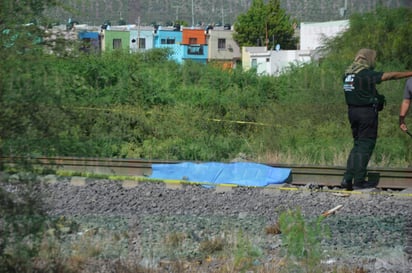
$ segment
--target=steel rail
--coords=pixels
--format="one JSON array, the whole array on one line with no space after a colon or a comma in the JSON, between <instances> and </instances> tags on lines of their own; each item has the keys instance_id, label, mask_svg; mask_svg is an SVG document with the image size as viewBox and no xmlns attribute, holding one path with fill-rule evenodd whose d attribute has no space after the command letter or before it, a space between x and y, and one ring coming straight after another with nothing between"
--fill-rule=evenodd
<instances>
[{"instance_id":1,"label":"steel rail","mask_svg":"<svg viewBox=\"0 0 412 273\"><path fill-rule=\"evenodd\" d=\"M170 164L181 163L181 161L151 160L131 159L103 158L65 157L35 157L31 158L25 157L0 157L0 166L9 167L13 167L19 165L26 165L35 168L48 169L72 172L123 176L150 176L152 172L152 164ZM313 184L327 186L339 186L345 169L343 166L326 166L304 165L284 164L262 163L269 166L281 168L287 168L291 169L291 176L288 182L295 185L302 185ZM386 188L399 189L412 188L412 168L369 168L368 179L379 179L379 188Z\"/></svg>"},{"instance_id":2,"label":"steel rail","mask_svg":"<svg viewBox=\"0 0 412 273\"><path fill-rule=\"evenodd\" d=\"M329 186L339 186L346 168L342 166L324 166L302 165L290 165L268 164L269 166L291 168L293 176L291 183L296 185L315 184ZM401 189L412 188L412 168L383 168L373 167L368 169L368 180L379 181L378 187L383 188Z\"/></svg>"}]
</instances>

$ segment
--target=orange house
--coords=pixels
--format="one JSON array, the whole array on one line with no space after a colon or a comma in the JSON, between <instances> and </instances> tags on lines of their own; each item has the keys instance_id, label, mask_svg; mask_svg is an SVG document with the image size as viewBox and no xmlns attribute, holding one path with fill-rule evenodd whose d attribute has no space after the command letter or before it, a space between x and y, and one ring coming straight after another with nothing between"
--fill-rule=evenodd
<instances>
[{"instance_id":1,"label":"orange house","mask_svg":"<svg viewBox=\"0 0 412 273\"><path fill-rule=\"evenodd\" d=\"M196 44L199 45L203 45L207 44L205 30L203 29L183 28L182 33L182 44L185 45L192 45Z\"/></svg>"}]
</instances>

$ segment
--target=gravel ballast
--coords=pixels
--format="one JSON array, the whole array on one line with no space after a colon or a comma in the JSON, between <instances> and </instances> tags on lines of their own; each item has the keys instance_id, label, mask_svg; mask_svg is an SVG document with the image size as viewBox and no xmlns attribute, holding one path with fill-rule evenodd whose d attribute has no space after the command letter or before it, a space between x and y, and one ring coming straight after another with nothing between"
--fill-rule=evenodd
<instances>
[{"instance_id":1,"label":"gravel ballast","mask_svg":"<svg viewBox=\"0 0 412 273\"><path fill-rule=\"evenodd\" d=\"M91 230L96 232L128 233L127 239L120 239L105 246L102 242L106 257L138 257L141 264L148 267L156 267L163 261L181 257L198 258L199 248L202 242L218 238L236 240L240 233L247 237L251 244L261 251L259 263L268 262L282 251L282 235L268 233L266 228L276 225L280 214L285 211L299 209L307 220L315 219L324 212L338 206L343 206L336 213L324 219L322 223L329 228L329 236L322 239L323 263L335 266L361 267L366 272L411 272L412 232L411 222L412 198L407 192L355 192L348 194L342 191L318 188L302 187L293 187L289 185L260 188L238 187L208 187L192 184L168 184L160 182L140 182L74 177L57 177L48 175L40 178L34 189L41 195L44 208L48 215L55 217L64 217L82 224L81 230L73 236L79 236ZM13 186L13 177L3 176L2 187L11 193L19 190ZM172 243L171 233L178 245ZM179 240L179 234L185 238Z\"/></svg>"}]
</instances>

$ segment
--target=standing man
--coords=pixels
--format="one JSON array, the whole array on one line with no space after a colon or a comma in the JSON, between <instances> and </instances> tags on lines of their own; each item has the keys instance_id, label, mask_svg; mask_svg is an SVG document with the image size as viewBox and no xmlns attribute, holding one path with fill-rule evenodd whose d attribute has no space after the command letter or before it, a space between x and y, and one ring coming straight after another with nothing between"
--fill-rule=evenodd
<instances>
[{"instance_id":1,"label":"standing man","mask_svg":"<svg viewBox=\"0 0 412 273\"><path fill-rule=\"evenodd\" d=\"M406 83L404 91L403 100L400 108L399 125L401 130L405 132L408 132L408 129L405 122L405 117L407 114L408 113L412 97L412 78L409 78Z\"/></svg>"},{"instance_id":2,"label":"standing man","mask_svg":"<svg viewBox=\"0 0 412 273\"><path fill-rule=\"evenodd\" d=\"M347 69L343 78L343 88L346 102L348 106L348 116L354 142L353 147L348 157L346 170L341 185L348 190L371 188L378 186L376 181L365 181L369 161L376 144L378 129L378 112L383 109L384 97L378 94L375 84L379 84L383 81L400 79L412 76L412 71L404 72L382 72L374 71L376 56L376 51L371 49L364 48L359 50L355 57L354 61Z\"/></svg>"}]
</instances>

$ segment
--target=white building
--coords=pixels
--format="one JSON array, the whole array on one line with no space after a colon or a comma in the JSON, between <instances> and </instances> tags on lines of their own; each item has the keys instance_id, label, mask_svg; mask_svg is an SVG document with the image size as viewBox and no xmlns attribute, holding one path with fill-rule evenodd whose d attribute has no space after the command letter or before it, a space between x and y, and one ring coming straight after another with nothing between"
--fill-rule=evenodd
<instances>
[{"instance_id":1,"label":"white building","mask_svg":"<svg viewBox=\"0 0 412 273\"><path fill-rule=\"evenodd\" d=\"M267 50L266 47L242 47L242 66L244 70L248 70L252 68L256 69L258 75L269 75L278 76L293 64L298 65L309 62L318 57L318 49L322 47L325 38L331 38L346 30L349 26L349 20L342 20L340 21L335 21L316 23L301 23L300 32L300 50Z\"/></svg>"},{"instance_id":2,"label":"white building","mask_svg":"<svg viewBox=\"0 0 412 273\"><path fill-rule=\"evenodd\" d=\"M267 50L266 47L242 47L242 66L244 70L248 70L252 68L256 69L257 74L262 75L272 75L277 76L279 75L292 64L299 65L310 61L310 51L296 50Z\"/></svg>"},{"instance_id":3,"label":"white building","mask_svg":"<svg viewBox=\"0 0 412 273\"><path fill-rule=\"evenodd\" d=\"M314 50L318 48L323 46L324 39L333 37L341 33L346 30L349 26L349 20L342 20L338 21L334 21L313 23L300 23L300 50Z\"/></svg>"}]
</instances>

